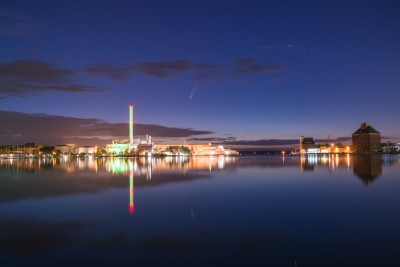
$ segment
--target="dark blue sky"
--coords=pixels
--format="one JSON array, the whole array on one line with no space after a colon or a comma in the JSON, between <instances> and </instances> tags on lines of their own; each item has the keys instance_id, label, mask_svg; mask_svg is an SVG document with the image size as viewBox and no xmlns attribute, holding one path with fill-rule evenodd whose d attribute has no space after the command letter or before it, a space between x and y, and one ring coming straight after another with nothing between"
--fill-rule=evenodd
<instances>
[{"instance_id":1,"label":"dark blue sky","mask_svg":"<svg viewBox=\"0 0 400 267\"><path fill-rule=\"evenodd\" d=\"M113 126L128 121L127 105L132 102L135 106L135 121L140 124L171 127L183 130L182 134L151 132L154 136L173 137L177 140L196 138L211 138L232 141L271 139L297 139L299 134L324 139L330 134L332 139L351 136L363 121L369 122L385 136L394 141L400 139L400 126L398 122L400 89L400 4L395 1L46 1L3 1L0 5L0 108L3 117L14 118L1 132L0 143L28 141L65 143L75 138L78 143L102 143L98 138L107 139L116 136ZM73 127L66 122L74 121L76 131L67 136L55 133L48 142L45 134L31 135L19 125L28 117L34 122L39 116L31 113L43 113L65 121L65 127ZM98 118L93 124L106 123L108 131L78 131L88 125L81 119Z\"/></svg>"}]
</instances>

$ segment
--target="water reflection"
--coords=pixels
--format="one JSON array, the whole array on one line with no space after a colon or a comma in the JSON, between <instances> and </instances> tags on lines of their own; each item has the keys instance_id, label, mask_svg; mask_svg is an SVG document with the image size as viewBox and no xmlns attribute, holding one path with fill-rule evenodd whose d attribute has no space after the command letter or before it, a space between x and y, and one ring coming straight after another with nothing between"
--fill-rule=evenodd
<instances>
[{"instance_id":1,"label":"water reflection","mask_svg":"<svg viewBox=\"0 0 400 267\"><path fill-rule=\"evenodd\" d=\"M400 243L396 230L400 217L396 204L400 201L398 175L400 167L399 156L353 155L264 156L241 157L112 158L17 160L0 160L0 257L4 266L42 265L48 258L56 258L65 266L97 266L106 265L131 266L185 266L195 258L198 266L296 266L321 266L321 262L329 262L333 266L346 266L346 259L351 258L361 262L360 266L398 266L381 263L382 259L393 259ZM348 254L336 254L338 247ZM374 185L366 190L365 185ZM76 257L70 257L72 250Z\"/></svg>"},{"instance_id":2,"label":"water reflection","mask_svg":"<svg viewBox=\"0 0 400 267\"><path fill-rule=\"evenodd\" d=\"M40 171L44 169L54 169L71 173L85 171L92 171L97 172L100 170L105 170L110 173L115 174L127 174L133 171L141 176L145 176L147 180L152 180L152 173L160 171L165 171L178 170L184 173L190 170L207 170L210 172L214 170L222 170L228 165L233 164L237 159L233 157L218 156L216 157L180 157L150 158L145 157L137 158L101 158L69 159L65 158L53 159L21 159L17 160L13 159L4 159L0 160L0 171L14 171L31 172Z\"/></svg>"},{"instance_id":3,"label":"water reflection","mask_svg":"<svg viewBox=\"0 0 400 267\"><path fill-rule=\"evenodd\" d=\"M234 172L246 168L259 168L265 172L270 168L284 168L300 166L300 172L314 171L320 168L324 168L331 172L342 169L346 169L353 172L365 185L369 185L382 175L382 164L392 165L400 162L397 157L374 155L309 155L300 157L288 157L284 160L279 157L182 157L150 158L145 157L139 158L118 158L54 159L0 160L0 201L12 201L27 198L35 198L82 193L95 193L111 188L129 188L129 212L134 213L134 187L152 186L178 182L186 182L196 179L206 179L215 176L215 172Z\"/></svg>"},{"instance_id":4,"label":"water reflection","mask_svg":"<svg viewBox=\"0 0 400 267\"><path fill-rule=\"evenodd\" d=\"M132 161L129 163L130 167L129 185L130 200L129 207L129 211L132 215L134 212L134 182L133 178L134 172L134 165Z\"/></svg>"},{"instance_id":5,"label":"water reflection","mask_svg":"<svg viewBox=\"0 0 400 267\"><path fill-rule=\"evenodd\" d=\"M353 162L353 170L354 174L358 176L363 182L365 185L369 186L376 179L380 176L382 175L382 160L380 155L364 155L360 156L354 157Z\"/></svg>"},{"instance_id":6,"label":"water reflection","mask_svg":"<svg viewBox=\"0 0 400 267\"><path fill-rule=\"evenodd\" d=\"M382 175L382 164L393 164L399 161L397 157L393 158L376 154L362 155L348 155L329 154L323 155L311 154L309 155L303 155L301 158L301 172L310 171L314 171L316 167L326 167L329 171L333 171L339 168L345 167L348 169L352 168L355 175L360 178L363 183L368 186L380 176Z\"/></svg>"},{"instance_id":7,"label":"water reflection","mask_svg":"<svg viewBox=\"0 0 400 267\"><path fill-rule=\"evenodd\" d=\"M55 196L59 196L83 193L95 193L112 188L129 188L129 212L134 213L134 187L162 185L167 183L186 182L196 179L210 178L215 171L221 171L227 167L233 165L236 159L222 156L223 157L204 157L190 158L186 157L164 158L110 158L62 159L36 159L16 160L12 159L0 160L0 202L6 202L32 198L37 199Z\"/></svg>"},{"instance_id":8,"label":"water reflection","mask_svg":"<svg viewBox=\"0 0 400 267\"><path fill-rule=\"evenodd\" d=\"M263 168L272 167L284 167L300 165L300 172L315 171L316 168L326 168L331 172L343 168L350 170L367 185L382 175L382 164L392 165L400 162L398 158L394 157L377 155L348 155L331 154L321 155L311 154L298 157L286 157L281 158L277 157L227 157L223 156L217 157L176 157L154 158L140 157L142 158L110 158L62 159L36 159L18 160L12 159L0 160L0 175L22 173L45 173L51 171L64 175L77 173L81 176L87 176L94 175L102 177L109 176L129 176L129 180L133 180L134 175L142 181L140 185L149 184L158 184L163 182L159 180L161 175L175 174L176 177L187 176L188 179L195 174L200 174L205 175L214 171L235 170L246 167L259 167ZM157 181L152 182L154 174L157 174Z\"/></svg>"},{"instance_id":9,"label":"water reflection","mask_svg":"<svg viewBox=\"0 0 400 267\"><path fill-rule=\"evenodd\" d=\"M334 154L309 154L307 155L302 155L301 158L301 172L312 170L314 170L315 167L320 166L324 166L328 168L329 170L333 171L338 168L343 167L345 167L349 169L351 167L353 158L356 158L357 156L348 154L344 155Z\"/></svg>"},{"instance_id":10,"label":"water reflection","mask_svg":"<svg viewBox=\"0 0 400 267\"><path fill-rule=\"evenodd\" d=\"M56 169L65 171L69 173L84 171L93 171L97 172L100 169L104 169L108 172L113 174L130 173L131 169L131 163L134 172L146 176L146 179L151 179L152 173L157 171L176 170L186 171L189 170L206 170L210 171L218 169L224 169L227 164L231 164L235 162L236 158L232 157L219 156L217 157L180 157L150 158L145 157L137 158L101 158L69 159L65 158L47 159L4 159L0 159L0 171L17 171L32 172L39 171L43 169Z\"/></svg>"}]
</instances>

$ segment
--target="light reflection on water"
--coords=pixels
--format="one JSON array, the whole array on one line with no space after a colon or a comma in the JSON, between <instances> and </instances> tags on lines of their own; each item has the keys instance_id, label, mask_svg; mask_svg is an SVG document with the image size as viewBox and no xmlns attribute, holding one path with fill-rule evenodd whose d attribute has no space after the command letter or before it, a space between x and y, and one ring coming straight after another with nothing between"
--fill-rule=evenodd
<instances>
[{"instance_id":1,"label":"light reflection on water","mask_svg":"<svg viewBox=\"0 0 400 267\"><path fill-rule=\"evenodd\" d=\"M395 155L310 155L299 157L286 156L222 157L111 158L0 160L0 261L6 266L43 265L49 257L62 261L56 265L72 266L86 265L189 266L306 266L397 266L399 258L395 252L400 248L400 233L397 229L400 222L400 214L396 207L400 200L399 188L400 158Z\"/></svg>"}]
</instances>

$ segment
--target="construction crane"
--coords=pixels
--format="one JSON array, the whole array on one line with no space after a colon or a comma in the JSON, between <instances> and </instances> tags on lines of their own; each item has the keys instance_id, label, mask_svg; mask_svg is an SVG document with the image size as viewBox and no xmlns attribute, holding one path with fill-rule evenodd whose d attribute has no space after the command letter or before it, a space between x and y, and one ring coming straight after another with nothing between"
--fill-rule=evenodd
<instances>
[{"instance_id":1,"label":"construction crane","mask_svg":"<svg viewBox=\"0 0 400 267\"><path fill-rule=\"evenodd\" d=\"M326 140L326 146L329 147L329 144L330 134L329 134Z\"/></svg>"}]
</instances>

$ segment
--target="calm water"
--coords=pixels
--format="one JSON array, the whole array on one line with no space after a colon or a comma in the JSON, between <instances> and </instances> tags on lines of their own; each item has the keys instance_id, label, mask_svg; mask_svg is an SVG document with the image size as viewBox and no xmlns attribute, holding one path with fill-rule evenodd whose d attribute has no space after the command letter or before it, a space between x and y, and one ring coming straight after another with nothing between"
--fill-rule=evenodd
<instances>
[{"instance_id":1,"label":"calm water","mask_svg":"<svg viewBox=\"0 0 400 267\"><path fill-rule=\"evenodd\" d=\"M295 266L400 266L400 156L344 156L276 157L265 156L228 158L220 157L141 159L31 160L0 160L0 266Z\"/></svg>"}]
</instances>

